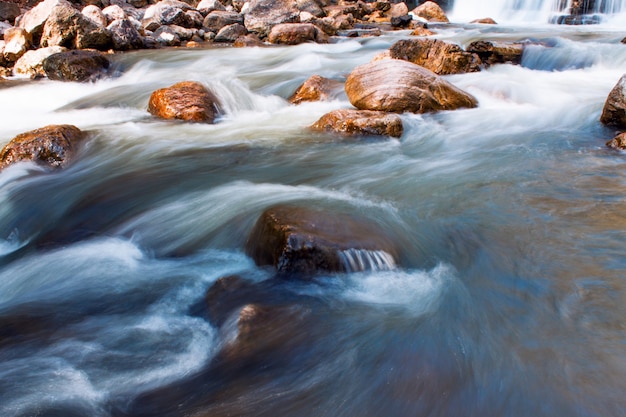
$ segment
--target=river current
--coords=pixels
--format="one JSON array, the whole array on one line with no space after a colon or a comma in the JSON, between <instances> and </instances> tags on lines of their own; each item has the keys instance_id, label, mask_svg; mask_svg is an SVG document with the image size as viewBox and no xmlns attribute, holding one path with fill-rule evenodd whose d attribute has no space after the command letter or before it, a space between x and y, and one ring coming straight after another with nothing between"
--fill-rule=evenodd
<instances>
[{"instance_id":1,"label":"river current","mask_svg":"<svg viewBox=\"0 0 626 417\"><path fill-rule=\"evenodd\" d=\"M25 162L0 172L0 416L550 416L623 416L626 409L626 261L623 255L626 224L626 156L603 146L616 132L598 122L608 92L626 70L625 31L608 25L582 27L512 24L489 26L454 24L435 27L439 38L466 45L475 40L530 41L521 66L498 65L481 72L445 77L479 99L479 108L422 115L402 114L405 131L401 139L373 138L347 139L306 129L327 111L351 107L345 95L331 102L290 105L285 99L313 73L341 81L354 68L409 34L405 30L374 38L344 39L332 44L261 48L173 49L127 53L113 57L119 76L85 85L42 80L0 90L0 139L4 145L16 134L50 124L70 123L91 134L69 169L51 172ZM378 220L402 247L394 270L321 275L307 282L280 280L246 256L243 248L253 224L264 209L283 202L341 212L357 212ZM258 346L234 359L222 353L237 334L233 315L218 326L202 313L205 293L218 278L235 274L258 283L261 301L289 307ZM151 91L184 80L201 81L219 97L226 111L215 126L157 121L145 111Z\"/></svg>"}]
</instances>

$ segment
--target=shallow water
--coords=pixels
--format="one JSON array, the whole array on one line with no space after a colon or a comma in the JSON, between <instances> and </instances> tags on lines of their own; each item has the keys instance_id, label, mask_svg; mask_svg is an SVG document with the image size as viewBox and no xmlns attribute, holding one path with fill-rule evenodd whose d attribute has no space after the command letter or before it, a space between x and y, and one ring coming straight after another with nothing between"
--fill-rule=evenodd
<instances>
[{"instance_id":1,"label":"shallow water","mask_svg":"<svg viewBox=\"0 0 626 417\"><path fill-rule=\"evenodd\" d=\"M402 114L405 132L401 139L349 139L308 132L307 127L328 111L351 106L345 96L331 102L290 106L285 99L313 73L339 80L408 33L400 32L378 38L344 40L335 44L272 48L140 51L115 57L121 76L87 85L40 81L0 90L1 140L5 143L18 133L53 123L72 123L91 134L70 168L52 173L25 163L0 173L0 415L13 416L557 416L622 416L626 407L626 289L623 241L626 180L624 154L603 147L615 132L598 122L605 98L624 71L626 47L618 42L624 33L607 25L589 27L452 25L438 28L440 38L464 44L480 39L541 41L527 49L522 66L500 65L479 73L449 76L449 81L478 97L479 108L425 115ZM401 248L393 268L322 276L304 282L277 280L269 269L259 268L244 254L245 239L262 210L278 203L291 203L344 213L357 212L384 227ZM282 313L263 336L244 349L235 347L237 308L219 323L208 319L203 299L212 282L236 274L255 283L254 302L275 306ZM151 91L181 80L200 80L220 98L226 112L215 126L156 121L145 112Z\"/></svg>"}]
</instances>

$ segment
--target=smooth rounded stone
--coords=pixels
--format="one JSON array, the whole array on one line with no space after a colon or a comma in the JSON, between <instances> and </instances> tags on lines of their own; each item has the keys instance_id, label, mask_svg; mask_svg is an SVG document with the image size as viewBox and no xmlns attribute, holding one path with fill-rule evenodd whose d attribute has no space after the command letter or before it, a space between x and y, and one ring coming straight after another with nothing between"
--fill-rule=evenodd
<instances>
[{"instance_id":1,"label":"smooth rounded stone","mask_svg":"<svg viewBox=\"0 0 626 417\"><path fill-rule=\"evenodd\" d=\"M494 19L487 17L488 18L484 18L476 19L471 21L470 24L485 24L496 25L497 23Z\"/></svg>"},{"instance_id":2,"label":"smooth rounded stone","mask_svg":"<svg viewBox=\"0 0 626 417\"><path fill-rule=\"evenodd\" d=\"M624 74L610 92L605 102L602 112L600 120L604 125L616 126L620 128L626 128L626 74Z\"/></svg>"},{"instance_id":3,"label":"smooth rounded stone","mask_svg":"<svg viewBox=\"0 0 626 417\"><path fill-rule=\"evenodd\" d=\"M509 64L520 65L522 60L524 51L524 44L516 44L487 41L474 41L466 49L467 52L475 53L479 56L481 61L485 66L489 66L497 64Z\"/></svg>"},{"instance_id":4,"label":"smooth rounded stone","mask_svg":"<svg viewBox=\"0 0 626 417\"><path fill-rule=\"evenodd\" d=\"M38 4L33 8L17 18L16 23L17 26L23 28L33 36L33 40L37 42L41 35L45 24L50 15L55 7L59 5L71 5L67 0L44 0Z\"/></svg>"},{"instance_id":5,"label":"smooth rounded stone","mask_svg":"<svg viewBox=\"0 0 626 417\"><path fill-rule=\"evenodd\" d=\"M102 26L106 27L109 23L106 17L100 8L94 5L87 5L81 10L81 14L96 24Z\"/></svg>"},{"instance_id":6,"label":"smooth rounded stone","mask_svg":"<svg viewBox=\"0 0 626 417\"><path fill-rule=\"evenodd\" d=\"M214 11L226 11L226 7L218 0L201 0L195 8L204 16Z\"/></svg>"},{"instance_id":7,"label":"smooth rounded stone","mask_svg":"<svg viewBox=\"0 0 626 417\"><path fill-rule=\"evenodd\" d=\"M469 94L461 90L429 70L404 60L390 59L383 59L356 67L348 77L345 86L346 92L351 103L358 109L384 111L401 113L405 112L422 113L463 108L472 108L477 106L477 100Z\"/></svg>"},{"instance_id":8,"label":"smooth rounded stone","mask_svg":"<svg viewBox=\"0 0 626 417\"><path fill-rule=\"evenodd\" d=\"M133 24L127 19L122 20L117 20L111 23L107 28L110 32L112 36L114 49L120 51L135 49L142 49L144 46L144 40Z\"/></svg>"},{"instance_id":9,"label":"smooth rounded stone","mask_svg":"<svg viewBox=\"0 0 626 417\"><path fill-rule=\"evenodd\" d=\"M51 55L43 61L43 68L46 75L50 80L85 82L94 81L108 75L108 71L110 66L110 62L104 54L96 51L86 50L72 50Z\"/></svg>"},{"instance_id":10,"label":"smooth rounded stone","mask_svg":"<svg viewBox=\"0 0 626 417\"><path fill-rule=\"evenodd\" d=\"M310 23L284 23L273 26L268 36L268 41L274 44L295 45L307 42L325 43L328 42L328 38L320 28Z\"/></svg>"},{"instance_id":11,"label":"smooth rounded stone","mask_svg":"<svg viewBox=\"0 0 626 417\"><path fill-rule=\"evenodd\" d=\"M203 22L202 26L205 30L217 33L223 28L230 25L237 24L244 25L244 16L236 12L228 11L213 11L206 16Z\"/></svg>"},{"instance_id":12,"label":"smooth rounded stone","mask_svg":"<svg viewBox=\"0 0 626 417\"><path fill-rule=\"evenodd\" d=\"M245 19L244 24L248 31L256 33L261 38L266 38L273 26L283 23L294 23L298 22L300 12L293 1L289 0L250 0L248 9L245 14Z\"/></svg>"},{"instance_id":13,"label":"smooth rounded stone","mask_svg":"<svg viewBox=\"0 0 626 417\"><path fill-rule=\"evenodd\" d=\"M111 48L113 44L111 34L106 28L95 23L84 16L70 5L66 4L54 6L44 26L41 38L41 47L60 45L70 48L107 50Z\"/></svg>"},{"instance_id":14,"label":"smooth rounded stone","mask_svg":"<svg viewBox=\"0 0 626 417\"><path fill-rule=\"evenodd\" d=\"M243 36L247 35L248 31L244 26L238 23L236 23L223 27L216 35L214 42L222 42L233 43L239 38Z\"/></svg>"},{"instance_id":15,"label":"smooth rounded stone","mask_svg":"<svg viewBox=\"0 0 626 417\"><path fill-rule=\"evenodd\" d=\"M43 68L43 63L45 59L54 54L67 51L67 48L59 46L54 46L52 47L40 48L36 50L28 50L15 64L13 71L14 75L21 76L26 76L33 78L45 77L46 74Z\"/></svg>"},{"instance_id":16,"label":"smooth rounded stone","mask_svg":"<svg viewBox=\"0 0 626 417\"><path fill-rule=\"evenodd\" d=\"M449 20L444 11L438 4L432 1L428 1L413 9L412 12L413 14L430 22L439 22L448 23Z\"/></svg>"},{"instance_id":17,"label":"smooth rounded stone","mask_svg":"<svg viewBox=\"0 0 626 417\"><path fill-rule=\"evenodd\" d=\"M626 150L626 132L618 135L614 138L606 143L606 146L612 149L621 150Z\"/></svg>"},{"instance_id":18,"label":"smooth rounded stone","mask_svg":"<svg viewBox=\"0 0 626 417\"><path fill-rule=\"evenodd\" d=\"M343 83L317 75L313 75L300 86L288 100L291 104L299 104L303 102L324 101L329 101L336 98L341 94L343 87Z\"/></svg>"},{"instance_id":19,"label":"smooth rounded stone","mask_svg":"<svg viewBox=\"0 0 626 417\"><path fill-rule=\"evenodd\" d=\"M0 21L7 21L12 24L14 24L16 18L21 15L21 10L18 4L6 2L0 2Z\"/></svg>"},{"instance_id":20,"label":"smooth rounded stone","mask_svg":"<svg viewBox=\"0 0 626 417\"><path fill-rule=\"evenodd\" d=\"M22 56L23 56L30 47L32 43L32 37L24 28L13 27L5 31L4 36L5 45L2 54L5 60L9 62L15 62Z\"/></svg>"},{"instance_id":21,"label":"smooth rounded stone","mask_svg":"<svg viewBox=\"0 0 626 417\"><path fill-rule=\"evenodd\" d=\"M107 18L108 25L109 24L116 20L123 20L128 18L126 12L118 5L110 5L102 10L103 15Z\"/></svg>"},{"instance_id":22,"label":"smooth rounded stone","mask_svg":"<svg viewBox=\"0 0 626 417\"><path fill-rule=\"evenodd\" d=\"M233 44L234 47L261 47L266 45L260 40L256 34L247 34L247 35L239 37Z\"/></svg>"},{"instance_id":23,"label":"smooth rounded stone","mask_svg":"<svg viewBox=\"0 0 626 417\"><path fill-rule=\"evenodd\" d=\"M279 205L263 211L247 239L246 252L259 266L273 266L279 274L306 278L311 275L321 272L345 272L351 270L350 263L346 263L346 256L354 251L361 253L370 252L385 253L388 258L395 259L397 251L393 243L383 230L372 221L360 216L356 213L347 214L317 210L311 208L288 205Z\"/></svg>"},{"instance_id":24,"label":"smooth rounded stone","mask_svg":"<svg viewBox=\"0 0 626 417\"><path fill-rule=\"evenodd\" d=\"M219 326L223 323L230 313L237 308L254 301L260 301L255 288L254 282L245 279L237 275L230 275L217 279L211 286L204 297L204 301L211 321Z\"/></svg>"},{"instance_id":25,"label":"smooth rounded stone","mask_svg":"<svg viewBox=\"0 0 626 417\"><path fill-rule=\"evenodd\" d=\"M421 66L440 75L455 74L480 71L481 60L477 54L466 52L457 45L436 39L428 38L410 38L412 39L401 40L395 43L390 49L390 56L395 59L405 60Z\"/></svg>"},{"instance_id":26,"label":"smooth rounded stone","mask_svg":"<svg viewBox=\"0 0 626 417\"><path fill-rule=\"evenodd\" d=\"M153 92L149 100L148 111L154 116L165 119L174 119L195 122L199 122L212 124L219 115L220 105L218 99L200 83L188 81L178 83L170 87L157 90Z\"/></svg>"},{"instance_id":27,"label":"smooth rounded stone","mask_svg":"<svg viewBox=\"0 0 626 417\"><path fill-rule=\"evenodd\" d=\"M11 140L0 152L0 166L3 169L10 165L24 161L32 161L38 164L56 168L66 167L73 157L78 144L84 137L84 133L76 127L71 125L51 125L42 128L20 134Z\"/></svg>"},{"instance_id":28,"label":"smooth rounded stone","mask_svg":"<svg viewBox=\"0 0 626 417\"><path fill-rule=\"evenodd\" d=\"M362 136L366 135L381 136L401 137L403 132L403 125L401 119L397 114L377 111L361 110L342 109L330 112L321 117L316 123L311 126L311 129L318 131L331 132L352 136Z\"/></svg>"},{"instance_id":29,"label":"smooth rounded stone","mask_svg":"<svg viewBox=\"0 0 626 417\"><path fill-rule=\"evenodd\" d=\"M387 16L392 19L396 17L408 16L409 10L407 6L404 2L399 2L401 3L397 3L391 4L389 9L386 13Z\"/></svg>"}]
</instances>

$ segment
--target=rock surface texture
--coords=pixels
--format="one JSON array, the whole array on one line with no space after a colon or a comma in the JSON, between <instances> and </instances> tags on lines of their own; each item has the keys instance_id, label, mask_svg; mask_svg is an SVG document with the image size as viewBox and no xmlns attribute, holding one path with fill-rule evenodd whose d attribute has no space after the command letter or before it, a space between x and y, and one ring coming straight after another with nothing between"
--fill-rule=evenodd
<instances>
[{"instance_id":1,"label":"rock surface texture","mask_svg":"<svg viewBox=\"0 0 626 417\"><path fill-rule=\"evenodd\" d=\"M299 104L303 102L322 101L327 101L338 97L343 89L343 83L316 75L313 75L300 86L289 99L289 102L293 104Z\"/></svg>"},{"instance_id":2,"label":"rock surface texture","mask_svg":"<svg viewBox=\"0 0 626 417\"><path fill-rule=\"evenodd\" d=\"M342 109L333 111L322 116L315 124L310 127L314 130L333 132L349 135L369 135L399 137L403 134L403 126L400 117L396 114L383 112L364 110L360 110Z\"/></svg>"},{"instance_id":3,"label":"rock surface texture","mask_svg":"<svg viewBox=\"0 0 626 417\"><path fill-rule=\"evenodd\" d=\"M615 86L610 92L604 105L600 120L604 124L612 126L616 126L622 128L626 128L626 74L624 74Z\"/></svg>"},{"instance_id":4,"label":"rock surface texture","mask_svg":"<svg viewBox=\"0 0 626 417\"><path fill-rule=\"evenodd\" d=\"M405 60L421 66L440 75L456 74L461 73L476 72L480 71L480 67L481 61L478 55L465 51L458 45L431 38L414 38L396 42L390 49L390 55L392 58Z\"/></svg>"},{"instance_id":5,"label":"rock surface texture","mask_svg":"<svg viewBox=\"0 0 626 417\"><path fill-rule=\"evenodd\" d=\"M281 205L265 210L257 221L247 241L246 252L259 266L268 265L275 267L279 274L301 274L305 276L321 272L344 272L348 269L342 257L343 251L358 250L385 252L390 258L397 252L390 239L386 237L385 232L371 222L356 215L345 215L338 213L329 213L308 208L285 205Z\"/></svg>"},{"instance_id":6,"label":"rock surface texture","mask_svg":"<svg viewBox=\"0 0 626 417\"><path fill-rule=\"evenodd\" d=\"M346 82L345 89L351 103L359 109L395 112L400 113L404 112L423 113L464 108L472 108L477 106L477 100L472 96L456 87L434 73L420 66L406 61L393 59L383 59L356 67L349 76Z\"/></svg>"},{"instance_id":7,"label":"rock surface texture","mask_svg":"<svg viewBox=\"0 0 626 417\"><path fill-rule=\"evenodd\" d=\"M70 81L83 82L94 81L107 75L110 65L108 58L102 53L96 51L86 50L72 50L51 55L43 61L43 69L48 78L52 80L63 81Z\"/></svg>"},{"instance_id":8,"label":"rock surface texture","mask_svg":"<svg viewBox=\"0 0 626 417\"><path fill-rule=\"evenodd\" d=\"M187 81L179 83L167 88L160 89L152 93L149 101L148 110L154 116L165 119L175 119L187 121L207 123L213 124L219 113L219 103L216 97L200 83Z\"/></svg>"},{"instance_id":9,"label":"rock surface texture","mask_svg":"<svg viewBox=\"0 0 626 417\"><path fill-rule=\"evenodd\" d=\"M24 161L33 161L39 164L55 168L65 167L71 160L74 155L77 145L84 137L84 133L76 127L71 125L51 125L42 128L20 134L11 140L0 152L0 167L3 168L16 163Z\"/></svg>"},{"instance_id":10,"label":"rock surface texture","mask_svg":"<svg viewBox=\"0 0 626 417\"><path fill-rule=\"evenodd\" d=\"M415 8L412 12L413 14L426 20L430 22L441 22L445 23L450 22L444 11L440 6L432 1L428 1Z\"/></svg>"}]
</instances>

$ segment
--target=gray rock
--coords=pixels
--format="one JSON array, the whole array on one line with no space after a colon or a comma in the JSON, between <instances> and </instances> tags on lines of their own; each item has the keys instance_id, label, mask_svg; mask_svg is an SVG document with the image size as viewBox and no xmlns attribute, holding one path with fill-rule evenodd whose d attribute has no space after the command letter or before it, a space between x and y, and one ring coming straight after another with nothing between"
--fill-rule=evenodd
<instances>
[{"instance_id":1,"label":"gray rock","mask_svg":"<svg viewBox=\"0 0 626 417\"><path fill-rule=\"evenodd\" d=\"M273 26L283 23L298 23L300 11L296 8L295 3L289 0L251 0L245 15L245 25L248 31L256 33L262 38L266 37Z\"/></svg>"},{"instance_id":2,"label":"gray rock","mask_svg":"<svg viewBox=\"0 0 626 417\"><path fill-rule=\"evenodd\" d=\"M238 23L235 23L230 25L223 27L217 34L214 40L216 42L224 42L233 43L241 36L245 36L248 32L246 28L242 25Z\"/></svg>"},{"instance_id":3,"label":"gray rock","mask_svg":"<svg viewBox=\"0 0 626 417\"><path fill-rule=\"evenodd\" d=\"M112 35L114 49L122 51L133 49L140 49L144 47L144 43L143 39L133 24L129 20L125 19L126 20L117 20L110 24L107 28Z\"/></svg>"},{"instance_id":4,"label":"gray rock","mask_svg":"<svg viewBox=\"0 0 626 417\"><path fill-rule=\"evenodd\" d=\"M221 29L226 26L234 24L239 24L243 25L244 21L244 16L236 12L226 11L213 11L206 16L203 22L203 28L207 31L211 31L217 33Z\"/></svg>"}]
</instances>

